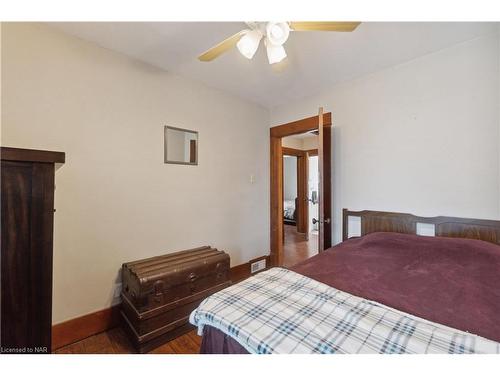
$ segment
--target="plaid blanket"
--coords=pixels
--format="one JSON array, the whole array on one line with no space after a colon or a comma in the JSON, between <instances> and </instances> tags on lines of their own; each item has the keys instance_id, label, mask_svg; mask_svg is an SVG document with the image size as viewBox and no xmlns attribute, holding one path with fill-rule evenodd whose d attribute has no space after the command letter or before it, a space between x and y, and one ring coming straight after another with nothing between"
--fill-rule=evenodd
<instances>
[{"instance_id":1,"label":"plaid blanket","mask_svg":"<svg viewBox=\"0 0 500 375\"><path fill-rule=\"evenodd\" d=\"M251 353L500 353L500 343L409 315L369 300L364 299L336 289L294 272L281 268L274 268L258 274L242 282L218 292L204 300L190 315L190 322L198 327L198 333L201 334L205 325L213 326L233 338Z\"/></svg>"}]
</instances>

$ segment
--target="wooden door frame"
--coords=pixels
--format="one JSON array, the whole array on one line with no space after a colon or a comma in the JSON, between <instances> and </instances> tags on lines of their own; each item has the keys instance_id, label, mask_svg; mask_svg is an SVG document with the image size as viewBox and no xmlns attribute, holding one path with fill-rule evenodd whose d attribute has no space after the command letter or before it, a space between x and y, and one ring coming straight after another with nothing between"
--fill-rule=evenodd
<instances>
[{"instance_id":1,"label":"wooden door frame","mask_svg":"<svg viewBox=\"0 0 500 375\"><path fill-rule=\"evenodd\" d=\"M284 231L283 224L283 153L282 138L288 136L308 132L319 128L320 120L320 116L314 116L270 128L270 250L271 262L273 266L278 266L283 264L283 244L282 240ZM329 112L323 114L322 118L323 126L330 128L332 124L331 113ZM331 197L326 198L330 201ZM324 181L328 181L327 177Z\"/></svg>"},{"instance_id":2,"label":"wooden door frame","mask_svg":"<svg viewBox=\"0 0 500 375\"><path fill-rule=\"evenodd\" d=\"M306 152L302 151L301 155L297 161L297 187L298 207L295 208L298 209L297 216L297 232L302 233L308 236L307 230L308 218L307 190L308 182L308 158Z\"/></svg>"}]
</instances>

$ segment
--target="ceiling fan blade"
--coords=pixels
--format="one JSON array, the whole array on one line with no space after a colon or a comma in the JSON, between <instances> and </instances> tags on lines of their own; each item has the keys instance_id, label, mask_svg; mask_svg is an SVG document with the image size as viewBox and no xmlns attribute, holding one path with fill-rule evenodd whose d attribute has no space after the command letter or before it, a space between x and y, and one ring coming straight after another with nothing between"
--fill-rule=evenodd
<instances>
[{"instance_id":1,"label":"ceiling fan blade","mask_svg":"<svg viewBox=\"0 0 500 375\"><path fill-rule=\"evenodd\" d=\"M328 31L347 32L351 32L355 30L360 23L361 22L290 22L290 27L295 31Z\"/></svg>"},{"instance_id":2,"label":"ceiling fan blade","mask_svg":"<svg viewBox=\"0 0 500 375\"><path fill-rule=\"evenodd\" d=\"M198 55L198 60L206 62L211 61L235 46L242 36L245 34L246 30L243 30L239 32L226 39L210 49L199 56Z\"/></svg>"}]
</instances>

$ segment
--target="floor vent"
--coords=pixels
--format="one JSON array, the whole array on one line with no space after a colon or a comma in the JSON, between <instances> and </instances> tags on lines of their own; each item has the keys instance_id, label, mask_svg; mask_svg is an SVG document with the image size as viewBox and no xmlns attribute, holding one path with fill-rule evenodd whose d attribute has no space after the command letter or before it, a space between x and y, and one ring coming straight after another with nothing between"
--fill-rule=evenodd
<instances>
[{"instance_id":1,"label":"floor vent","mask_svg":"<svg viewBox=\"0 0 500 375\"><path fill-rule=\"evenodd\" d=\"M256 272L264 270L266 267L266 259L263 259L256 262L252 263L251 264L251 272L252 274Z\"/></svg>"}]
</instances>

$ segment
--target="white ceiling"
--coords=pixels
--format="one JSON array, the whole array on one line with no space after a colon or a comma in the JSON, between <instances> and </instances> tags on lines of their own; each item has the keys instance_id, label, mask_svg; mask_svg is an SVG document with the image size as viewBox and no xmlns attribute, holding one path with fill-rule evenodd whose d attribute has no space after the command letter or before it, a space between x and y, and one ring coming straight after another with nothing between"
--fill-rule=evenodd
<instances>
[{"instance_id":1,"label":"white ceiling","mask_svg":"<svg viewBox=\"0 0 500 375\"><path fill-rule=\"evenodd\" d=\"M285 137L284 138L300 139L317 138L318 136L318 135L311 132L305 132L307 133L296 134Z\"/></svg>"},{"instance_id":2,"label":"white ceiling","mask_svg":"<svg viewBox=\"0 0 500 375\"><path fill-rule=\"evenodd\" d=\"M92 22L88 23L50 23L54 26L68 33L146 62L174 73L200 81L210 86L261 104L268 108L314 94L336 83L389 67L470 39L489 33L497 32L497 23L362 23L353 33L321 32L292 32L285 46L289 58L277 66L268 64L264 48L260 47L253 60L247 60L235 48L212 62L201 62L196 59L198 55L225 38L246 27L243 22L175 22L155 23L133 22L109 22L101 23Z\"/></svg>"}]
</instances>

